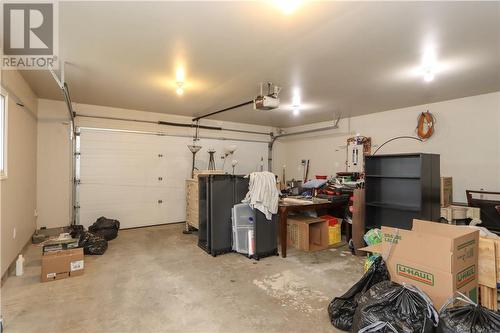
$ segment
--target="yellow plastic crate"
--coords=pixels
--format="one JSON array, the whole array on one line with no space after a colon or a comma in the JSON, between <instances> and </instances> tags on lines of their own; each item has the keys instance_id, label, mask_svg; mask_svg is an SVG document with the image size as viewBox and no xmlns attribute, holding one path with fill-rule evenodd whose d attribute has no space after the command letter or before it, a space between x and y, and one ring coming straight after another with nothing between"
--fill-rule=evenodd
<instances>
[{"instance_id":1,"label":"yellow plastic crate","mask_svg":"<svg viewBox=\"0 0 500 333\"><path fill-rule=\"evenodd\" d=\"M329 226L329 245L333 245L341 242L341 228L340 224L338 224L334 226Z\"/></svg>"}]
</instances>

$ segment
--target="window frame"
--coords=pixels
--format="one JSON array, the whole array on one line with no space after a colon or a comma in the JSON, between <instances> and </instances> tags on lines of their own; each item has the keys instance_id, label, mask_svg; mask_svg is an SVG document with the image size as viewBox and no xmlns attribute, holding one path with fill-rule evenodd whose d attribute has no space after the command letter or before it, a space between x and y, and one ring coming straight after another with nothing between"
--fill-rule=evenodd
<instances>
[{"instance_id":1,"label":"window frame","mask_svg":"<svg viewBox=\"0 0 500 333\"><path fill-rule=\"evenodd\" d=\"M0 93L4 98L3 122L3 127L4 131L3 136L3 148L0 152L1 154L3 151L3 171L0 165L0 180L8 179L8 112L9 96L8 92L4 88L0 86ZM0 111L0 117L2 116Z\"/></svg>"}]
</instances>

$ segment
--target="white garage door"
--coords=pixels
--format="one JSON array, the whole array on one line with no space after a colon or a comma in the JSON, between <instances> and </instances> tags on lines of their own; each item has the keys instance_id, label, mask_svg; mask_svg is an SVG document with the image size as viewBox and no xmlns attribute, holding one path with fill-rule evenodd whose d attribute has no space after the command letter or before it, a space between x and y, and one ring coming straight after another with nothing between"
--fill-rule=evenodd
<instances>
[{"instance_id":1,"label":"white garage door","mask_svg":"<svg viewBox=\"0 0 500 333\"><path fill-rule=\"evenodd\" d=\"M192 156L187 147L191 142L189 138L86 129L82 129L80 137L80 185L78 186L79 222L88 228L98 217L103 216L119 220L122 228L129 228L185 221L185 180L190 177ZM220 156L224 146L235 143L239 148L233 157L238 159L237 173L247 173L258 170L262 158L267 166L267 144L261 143L238 142L215 140L201 140L202 150L197 155L196 167L206 170L208 162L207 149L214 148L217 152L216 164L219 169L223 165ZM230 171L232 164L228 161L225 170Z\"/></svg>"}]
</instances>

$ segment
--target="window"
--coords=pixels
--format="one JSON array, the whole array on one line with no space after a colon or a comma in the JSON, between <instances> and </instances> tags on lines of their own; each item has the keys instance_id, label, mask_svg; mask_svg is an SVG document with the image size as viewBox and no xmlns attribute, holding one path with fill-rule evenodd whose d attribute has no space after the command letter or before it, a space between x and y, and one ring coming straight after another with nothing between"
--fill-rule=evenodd
<instances>
[{"instance_id":1,"label":"window","mask_svg":"<svg viewBox=\"0 0 500 333\"><path fill-rule=\"evenodd\" d=\"M7 95L3 89L0 92L0 179L7 178Z\"/></svg>"}]
</instances>

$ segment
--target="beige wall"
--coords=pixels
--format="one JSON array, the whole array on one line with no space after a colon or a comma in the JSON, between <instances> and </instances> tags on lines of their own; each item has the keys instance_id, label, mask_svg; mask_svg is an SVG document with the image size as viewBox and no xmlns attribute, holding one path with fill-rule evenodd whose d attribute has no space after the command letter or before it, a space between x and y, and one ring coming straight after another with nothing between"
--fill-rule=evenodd
<instances>
[{"instance_id":1,"label":"beige wall","mask_svg":"<svg viewBox=\"0 0 500 333\"><path fill-rule=\"evenodd\" d=\"M454 201L466 202L465 189L482 189L500 192L500 92L383 112L342 120L339 129L312 135L305 135L279 140L281 144L275 155L274 171L280 175L282 166L286 165L287 179L301 179L302 171L300 164L300 159L310 159L310 177L319 174L333 175L338 171L345 171L346 151L346 138L358 133L372 138L372 145L379 145L388 139L401 135L415 135L415 129L419 113L428 109L436 118L435 133L433 137L423 144L413 140L400 140L389 143L380 150L378 154L413 152L422 152L437 153L441 155L441 175L453 177ZM317 127L325 127L327 123L315 124L287 129L287 133Z\"/></svg>"},{"instance_id":2,"label":"beige wall","mask_svg":"<svg viewBox=\"0 0 500 333\"><path fill-rule=\"evenodd\" d=\"M288 179L301 177L300 159L311 159L310 175L321 174L332 175L336 172L345 170L346 148L346 138L357 133L371 137L375 146L396 135L414 135L418 113L429 109L437 117L436 134L425 144L407 140L395 141L382 148L381 153L418 152L432 152L441 154L441 174L454 177L454 193L456 201L465 201L465 188L500 190L500 92L425 105L395 110L342 120L339 129L327 132L278 140L274 146L273 155L274 172L281 177L282 166L286 164L286 174ZM40 99L38 106L39 117L38 130L38 226L54 227L66 225L70 222L71 154L71 144L68 138L67 112L63 102ZM189 123L191 119L186 117L82 104L75 104L75 110L80 114L128 118L129 119L176 121ZM192 129L177 128L150 124L86 118L78 118L77 124L81 126L153 131L161 131L169 134L192 135ZM209 120L203 124L260 131L270 131L272 128ZM263 136L240 134L232 132L213 132L201 130L201 135L215 137L267 139ZM329 125L328 123L318 123L285 130L289 132Z\"/></svg>"},{"instance_id":3,"label":"beige wall","mask_svg":"<svg viewBox=\"0 0 500 333\"><path fill-rule=\"evenodd\" d=\"M38 226L57 227L69 224L71 211L71 142L69 138L69 129L67 109L65 103L53 100L39 99L38 104L39 121L38 126L38 168L37 172L38 180L37 198L38 204ZM187 123L191 124L191 118L187 117L108 107L74 103L74 108L78 115L91 115L153 121L167 121ZM77 117L76 126L162 132L171 135L193 135L193 129L165 126L156 124L111 120ZM235 139L269 140L269 136L239 133L227 131L216 131L200 130L200 135L205 137ZM270 132L272 128L260 126L210 120L202 120L203 125L219 126L224 128L239 129L262 132Z\"/></svg>"},{"instance_id":4,"label":"beige wall","mask_svg":"<svg viewBox=\"0 0 500 333\"><path fill-rule=\"evenodd\" d=\"M50 228L68 225L70 221L71 203L70 205L71 183L71 148L69 118L68 112L64 103L60 102L52 103L46 100L40 99L38 102L38 120L37 189L37 196L38 226Z\"/></svg>"},{"instance_id":5,"label":"beige wall","mask_svg":"<svg viewBox=\"0 0 500 333\"><path fill-rule=\"evenodd\" d=\"M8 146L7 150L8 178L1 181L1 271L3 275L10 264L28 241L35 230L36 222L35 214L36 204L36 165L37 143L37 98L18 71L2 71L1 84L9 92L8 113ZM16 105L15 95L25 104L24 108ZM16 235L14 239L14 229Z\"/></svg>"}]
</instances>

